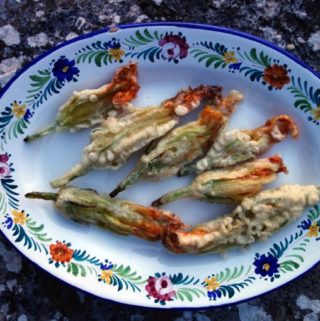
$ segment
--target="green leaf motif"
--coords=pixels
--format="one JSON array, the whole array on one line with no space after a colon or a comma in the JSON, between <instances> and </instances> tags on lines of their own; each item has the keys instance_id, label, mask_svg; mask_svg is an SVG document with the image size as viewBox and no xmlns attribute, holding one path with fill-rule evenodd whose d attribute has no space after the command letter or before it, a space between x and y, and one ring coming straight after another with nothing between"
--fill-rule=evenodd
<instances>
[{"instance_id":1,"label":"green leaf motif","mask_svg":"<svg viewBox=\"0 0 320 321\"><path fill-rule=\"evenodd\" d=\"M247 60L255 64L257 64L263 67L267 67L271 65L271 63L272 59L266 54L262 53L264 52L262 50L258 55L256 48L252 48L249 53L249 55L246 51L244 54L244 57L248 59Z\"/></svg>"},{"instance_id":2,"label":"green leaf motif","mask_svg":"<svg viewBox=\"0 0 320 321\"><path fill-rule=\"evenodd\" d=\"M170 275L169 277L172 283L172 284L177 285L188 285L190 284L195 285L199 283L201 281L197 278L191 277L187 275L185 276L184 277L182 273L177 273L179 274Z\"/></svg>"},{"instance_id":3,"label":"green leaf motif","mask_svg":"<svg viewBox=\"0 0 320 321\"><path fill-rule=\"evenodd\" d=\"M82 277L86 277L86 270L82 264L77 263L73 262L69 262L67 266L67 272L70 273L72 273L76 278L79 274Z\"/></svg>"},{"instance_id":4,"label":"green leaf motif","mask_svg":"<svg viewBox=\"0 0 320 321\"><path fill-rule=\"evenodd\" d=\"M42 104L46 101L47 101L49 97L55 94L59 94L64 85L64 83L59 81L57 78L50 78L46 84L42 87L40 91L28 90L28 92L32 94L28 96L27 97L27 104L33 108L39 107Z\"/></svg>"},{"instance_id":5,"label":"green leaf motif","mask_svg":"<svg viewBox=\"0 0 320 321\"><path fill-rule=\"evenodd\" d=\"M131 267L130 266L126 266L120 265L121 266L114 265L113 269L112 269L115 274L116 272L116 274L124 279L125 279L136 284L143 284L147 281L143 279L142 278L140 275L138 275L136 271L131 271Z\"/></svg>"},{"instance_id":6,"label":"green leaf motif","mask_svg":"<svg viewBox=\"0 0 320 321\"><path fill-rule=\"evenodd\" d=\"M280 267L279 270L284 273L288 272L289 270L290 272L296 270L300 265L296 262L292 260L288 260L280 263Z\"/></svg>"},{"instance_id":7,"label":"green leaf motif","mask_svg":"<svg viewBox=\"0 0 320 321\"><path fill-rule=\"evenodd\" d=\"M37 239L43 242L48 242L52 241L52 238L47 236L47 233L44 232L44 226L43 224L37 225L37 223L30 218L28 218L26 222L26 224L29 230L31 235L32 235Z\"/></svg>"},{"instance_id":8,"label":"green leaf motif","mask_svg":"<svg viewBox=\"0 0 320 321\"><path fill-rule=\"evenodd\" d=\"M245 275L247 275L250 270L246 271L246 273L244 273L244 268L242 265L239 267L235 267L232 271L232 269L227 268L219 273L215 274L216 279L218 283L228 282L232 280L237 279L242 276ZM249 269L251 268L250 266Z\"/></svg>"},{"instance_id":9,"label":"green leaf motif","mask_svg":"<svg viewBox=\"0 0 320 321\"><path fill-rule=\"evenodd\" d=\"M224 57L220 55L216 54L212 54L207 51L200 49L199 49L195 48L197 49L193 49L189 52L195 57L193 58L197 58L198 62L205 62L205 65L207 68L211 66L212 64L215 69L220 68L218 67L224 68L228 65L227 64L224 60Z\"/></svg>"},{"instance_id":10,"label":"green leaf motif","mask_svg":"<svg viewBox=\"0 0 320 321\"><path fill-rule=\"evenodd\" d=\"M320 209L318 205L315 205L314 208L309 210L308 213L307 217L313 222L319 219L320 217Z\"/></svg>"},{"instance_id":11,"label":"green leaf motif","mask_svg":"<svg viewBox=\"0 0 320 321\"><path fill-rule=\"evenodd\" d=\"M151 47L144 50L140 51L127 52L125 56L127 57L140 59L141 57L145 60L148 60L152 62L155 62L156 58L158 61L161 57L161 53L162 49L159 47Z\"/></svg>"},{"instance_id":12,"label":"green leaf motif","mask_svg":"<svg viewBox=\"0 0 320 321\"><path fill-rule=\"evenodd\" d=\"M35 241L33 237L28 235L28 234L22 226L18 224L15 224L12 230L13 232L13 236L16 237L15 240L16 243L22 242L24 246L28 248L28 249L32 249L35 251L39 251L41 254L44 250L45 254L47 254L47 250L45 250L46 248L42 246L42 244Z\"/></svg>"},{"instance_id":13,"label":"green leaf motif","mask_svg":"<svg viewBox=\"0 0 320 321\"><path fill-rule=\"evenodd\" d=\"M75 249L73 253L73 258L75 261L82 262L87 262L91 264L96 266L100 266L101 265L101 261L97 258L93 256L93 257L88 254L87 253L85 250L81 250Z\"/></svg>"},{"instance_id":14,"label":"green leaf motif","mask_svg":"<svg viewBox=\"0 0 320 321\"><path fill-rule=\"evenodd\" d=\"M185 299L190 302L193 302L194 297L200 298L201 296L205 297L206 295L204 291L200 289L194 288L179 288L176 292L176 298L177 300L184 301Z\"/></svg>"},{"instance_id":15,"label":"green leaf motif","mask_svg":"<svg viewBox=\"0 0 320 321\"><path fill-rule=\"evenodd\" d=\"M293 95L296 99L294 103L295 108L299 109L306 113L312 112L319 109L320 103L320 88L315 90L313 86L309 86L307 81L303 81L299 76L296 80L292 75L291 80L292 85L288 89ZM319 120L318 116L314 117Z\"/></svg>"},{"instance_id":16,"label":"green leaf motif","mask_svg":"<svg viewBox=\"0 0 320 321\"><path fill-rule=\"evenodd\" d=\"M8 176L0 180L2 186L5 192L8 199L8 203L12 208L17 209L19 205L19 201L18 199L19 193L15 191L17 189L17 185L15 184L13 179L11 175Z\"/></svg>"},{"instance_id":17,"label":"green leaf motif","mask_svg":"<svg viewBox=\"0 0 320 321\"><path fill-rule=\"evenodd\" d=\"M128 38L126 38L122 43L130 48L134 47L138 47L147 45L151 43L157 42L162 38L162 34L159 34L157 30L152 33L146 28L142 31L144 32L136 31L134 35L132 35Z\"/></svg>"},{"instance_id":18,"label":"green leaf motif","mask_svg":"<svg viewBox=\"0 0 320 321\"><path fill-rule=\"evenodd\" d=\"M301 229L299 232L297 232L289 237L284 239L284 241L282 241L278 244L274 243L272 249L271 247L268 253L275 257L279 259L285 252L293 242L297 240L298 238L302 236L303 232Z\"/></svg>"},{"instance_id":19,"label":"green leaf motif","mask_svg":"<svg viewBox=\"0 0 320 321\"><path fill-rule=\"evenodd\" d=\"M260 81L262 79L263 75L263 71L259 70L258 69L246 66L244 66L240 68L240 73L243 72L245 77L249 77L251 81Z\"/></svg>"}]
</instances>

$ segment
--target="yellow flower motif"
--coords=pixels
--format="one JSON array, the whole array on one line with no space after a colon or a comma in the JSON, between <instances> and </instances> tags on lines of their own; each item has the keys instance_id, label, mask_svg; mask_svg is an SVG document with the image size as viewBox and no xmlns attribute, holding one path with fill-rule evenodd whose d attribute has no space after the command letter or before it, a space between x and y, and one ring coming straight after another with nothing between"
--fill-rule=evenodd
<instances>
[{"instance_id":1,"label":"yellow flower motif","mask_svg":"<svg viewBox=\"0 0 320 321\"><path fill-rule=\"evenodd\" d=\"M112 283L111 282L111 277L113 273L113 271L109 269L110 270L102 270L101 273L100 278L108 284Z\"/></svg>"},{"instance_id":2,"label":"yellow flower motif","mask_svg":"<svg viewBox=\"0 0 320 321\"><path fill-rule=\"evenodd\" d=\"M320 120L320 105L316 107L317 108L312 109L310 113L313 115L316 120Z\"/></svg>"},{"instance_id":3,"label":"yellow flower motif","mask_svg":"<svg viewBox=\"0 0 320 321\"><path fill-rule=\"evenodd\" d=\"M237 58L235 56L235 52L231 51L229 51L225 53L223 57L223 59L226 63L230 64L228 63L235 63L237 62Z\"/></svg>"},{"instance_id":4,"label":"yellow flower motif","mask_svg":"<svg viewBox=\"0 0 320 321\"><path fill-rule=\"evenodd\" d=\"M270 265L268 263L264 263L266 264L263 264L262 269L266 271L267 273L270 269Z\"/></svg>"},{"instance_id":5,"label":"yellow flower motif","mask_svg":"<svg viewBox=\"0 0 320 321\"><path fill-rule=\"evenodd\" d=\"M21 118L25 115L26 111L27 108L25 104L21 105L19 105L16 101L15 103L14 101L12 110L16 118Z\"/></svg>"},{"instance_id":6,"label":"yellow flower motif","mask_svg":"<svg viewBox=\"0 0 320 321\"><path fill-rule=\"evenodd\" d=\"M212 278L207 278L203 281L206 283L206 287L207 291L212 291L217 290L220 286L220 285L217 281L216 277L210 277Z\"/></svg>"},{"instance_id":7,"label":"yellow flower motif","mask_svg":"<svg viewBox=\"0 0 320 321\"><path fill-rule=\"evenodd\" d=\"M27 219L26 214L22 211L12 210L12 214L14 223L18 224L23 225L25 224Z\"/></svg>"},{"instance_id":8,"label":"yellow flower motif","mask_svg":"<svg viewBox=\"0 0 320 321\"><path fill-rule=\"evenodd\" d=\"M109 49L110 56L111 55L116 61L120 61L121 57L125 54L125 52L119 48L113 48Z\"/></svg>"},{"instance_id":9,"label":"yellow flower motif","mask_svg":"<svg viewBox=\"0 0 320 321\"><path fill-rule=\"evenodd\" d=\"M319 225L318 227L317 223L312 224L309 228L309 230L307 234L308 237L318 237L319 233Z\"/></svg>"}]
</instances>

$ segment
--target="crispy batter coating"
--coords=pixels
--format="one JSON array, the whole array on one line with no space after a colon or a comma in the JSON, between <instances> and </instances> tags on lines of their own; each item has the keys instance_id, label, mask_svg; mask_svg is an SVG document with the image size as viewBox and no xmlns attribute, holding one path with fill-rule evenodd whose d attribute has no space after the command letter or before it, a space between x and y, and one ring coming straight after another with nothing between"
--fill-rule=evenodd
<instances>
[{"instance_id":1,"label":"crispy batter coating","mask_svg":"<svg viewBox=\"0 0 320 321\"><path fill-rule=\"evenodd\" d=\"M188 113L199 105L202 99L219 99L221 90L221 87L213 86L200 86L194 89L183 90L178 95L171 99L166 101L159 107L136 108L126 115L120 118L110 117L102 123L101 127L94 129L91 133L91 142L84 150L81 163L75 166L63 176L51 182L51 186L55 188L65 185L75 178L81 176L94 169L106 169L104 168L117 169L126 163L131 155L149 144L150 142L163 136L171 130L179 121L180 117ZM168 106L170 100L170 108ZM194 97L193 102L191 97ZM173 115L172 110L175 111Z\"/></svg>"},{"instance_id":2,"label":"crispy batter coating","mask_svg":"<svg viewBox=\"0 0 320 321\"><path fill-rule=\"evenodd\" d=\"M98 194L95 190L87 189L81 189L73 187L65 187L60 189L58 193L51 193L33 192L26 194L26 198L37 198L54 201L55 208L63 215L80 223L93 224L122 235L134 235L147 240L154 241L159 240L164 232L167 224L172 223L176 224L181 223L180 219L170 212L151 207L145 207L128 201L111 199L107 196Z\"/></svg>"},{"instance_id":3,"label":"crispy batter coating","mask_svg":"<svg viewBox=\"0 0 320 321\"><path fill-rule=\"evenodd\" d=\"M203 109L198 120L176 128L163 137L153 149L146 152L138 162L136 166L128 176L119 184L117 188L110 193L111 198L115 196L120 192L135 184L138 180L148 178L155 178L159 179L177 174L182 167L203 155L212 144L215 138L226 124L236 105L243 100L242 94L236 91L231 91L228 96L220 100L216 100L213 105L209 105Z\"/></svg>"},{"instance_id":4,"label":"crispy batter coating","mask_svg":"<svg viewBox=\"0 0 320 321\"><path fill-rule=\"evenodd\" d=\"M278 115L268 120L263 126L249 130L242 130L236 129L229 131L222 132L217 138L205 157L197 161L195 164L184 167L179 173L180 176L191 174L199 173L216 168L221 168L234 165L246 161L254 159L269 150L273 144L283 141L287 136L291 135L293 138L297 138L299 134L298 126L290 116L286 115Z\"/></svg>"},{"instance_id":5,"label":"crispy batter coating","mask_svg":"<svg viewBox=\"0 0 320 321\"><path fill-rule=\"evenodd\" d=\"M265 190L251 197L244 198L241 203L230 215L226 215L205 223L200 224L190 229L186 229L185 226L180 227L180 223L173 223L169 225L163 237L163 244L171 251L178 253L222 252L230 248L249 245L259 240L265 239L271 235L280 228L298 218L305 210L308 206L313 206L319 202L320 198L320 187L312 185L285 185L280 188Z\"/></svg>"},{"instance_id":6,"label":"crispy batter coating","mask_svg":"<svg viewBox=\"0 0 320 321\"><path fill-rule=\"evenodd\" d=\"M74 131L85 128L89 128L101 123L104 119L108 117L108 113L113 110L117 111L121 113L128 108L128 103L135 98L140 87L137 81L137 64L129 63L131 64L120 67L114 74L111 82L104 85L97 89L88 89L73 93L66 103L60 107L56 120L53 124L41 130L37 133L26 137L24 142L30 142L57 131Z\"/></svg>"},{"instance_id":7,"label":"crispy batter coating","mask_svg":"<svg viewBox=\"0 0 320 321\"><path fill-rule=\"evenodd\" d=\"M239 165L223 169L214 170L203 173L196 177L192 184L186 187L172 191L164 195L152 203L152 206L159 206L174 201L185 198L192 198L206 201L214 203L236 203L241 201L244 197L251 196L261 191L264 185L272 182L277 178L277 174L283 172L287 173L287 168L284 166L282 158L278 155L267 158L255 160Z\"/></svg>"}]
</instances>

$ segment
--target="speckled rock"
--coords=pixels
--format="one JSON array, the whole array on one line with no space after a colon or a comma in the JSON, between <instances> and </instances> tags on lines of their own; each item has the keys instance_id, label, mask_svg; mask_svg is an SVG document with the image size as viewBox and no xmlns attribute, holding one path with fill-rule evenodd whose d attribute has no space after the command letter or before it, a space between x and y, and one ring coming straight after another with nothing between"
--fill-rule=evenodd
<instances>
[{"instance_id":1,"label":"speckled rock","mask_svg":"<svg viewBox=\"0 0 320 321\"><path fill-rule=\"evenodd\" d=\"M230 27L254 34L290 51L320 72L320 25L319 5L316 0L254 0L250 1L232 0L131 0L88 1L84 0L29 0L0 0L0 87L2 87L19 68L35 57L53 46L82 34L108 26L137 22L160 21L179 21L198 22ZM145 309L137 307L126 306L97 298L78 291L62 283L36 267L21 255L0 234L0 320L15 321L35 320L40 321L85 321L115 320L146 321L219 321L223 320L234 321L266 321L317 320L319 312L320 287L319 280L320 266L314 269L299 279L261 298L236 306L214 309L202 309L198 311L174 311Z\"/></svg>"}]
</instances>

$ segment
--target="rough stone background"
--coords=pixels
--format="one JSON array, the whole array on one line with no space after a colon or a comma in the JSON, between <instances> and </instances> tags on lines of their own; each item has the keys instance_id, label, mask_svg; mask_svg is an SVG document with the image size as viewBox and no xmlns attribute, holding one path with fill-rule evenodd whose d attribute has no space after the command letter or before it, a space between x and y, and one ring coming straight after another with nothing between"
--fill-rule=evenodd
<instances>
[{"instance_id":1,"label":"rough stone background","mask_svg":"<svg viewBox=\"0 0 320 321\"><path fill-rule=\"evenodd\" d=\"M85 33L110 25L138 22L161 21L183 21L198 22L225 26L251 33L266 39L295 54L318 71L320 70L320 19L319 0L288 0L284 1L264 0L192 0L188 1L178 0L93 0L53 0L49 1L33 0L0 0L0 89L12 77L17 70L42 52L64 41ZM292 320L317 321L320 314L320 283L319 279L320 267L314 269L299 279L284 287L259 299L227 308L193 311L162 311L121 305L96 298L82 293L62 283L34 266L24 258L0 235L0 321L8 320L29 321L106 320L155 321L159 320L192 321L226 320L231 321L282 321Z\"/></svg>"}]
</instances>

